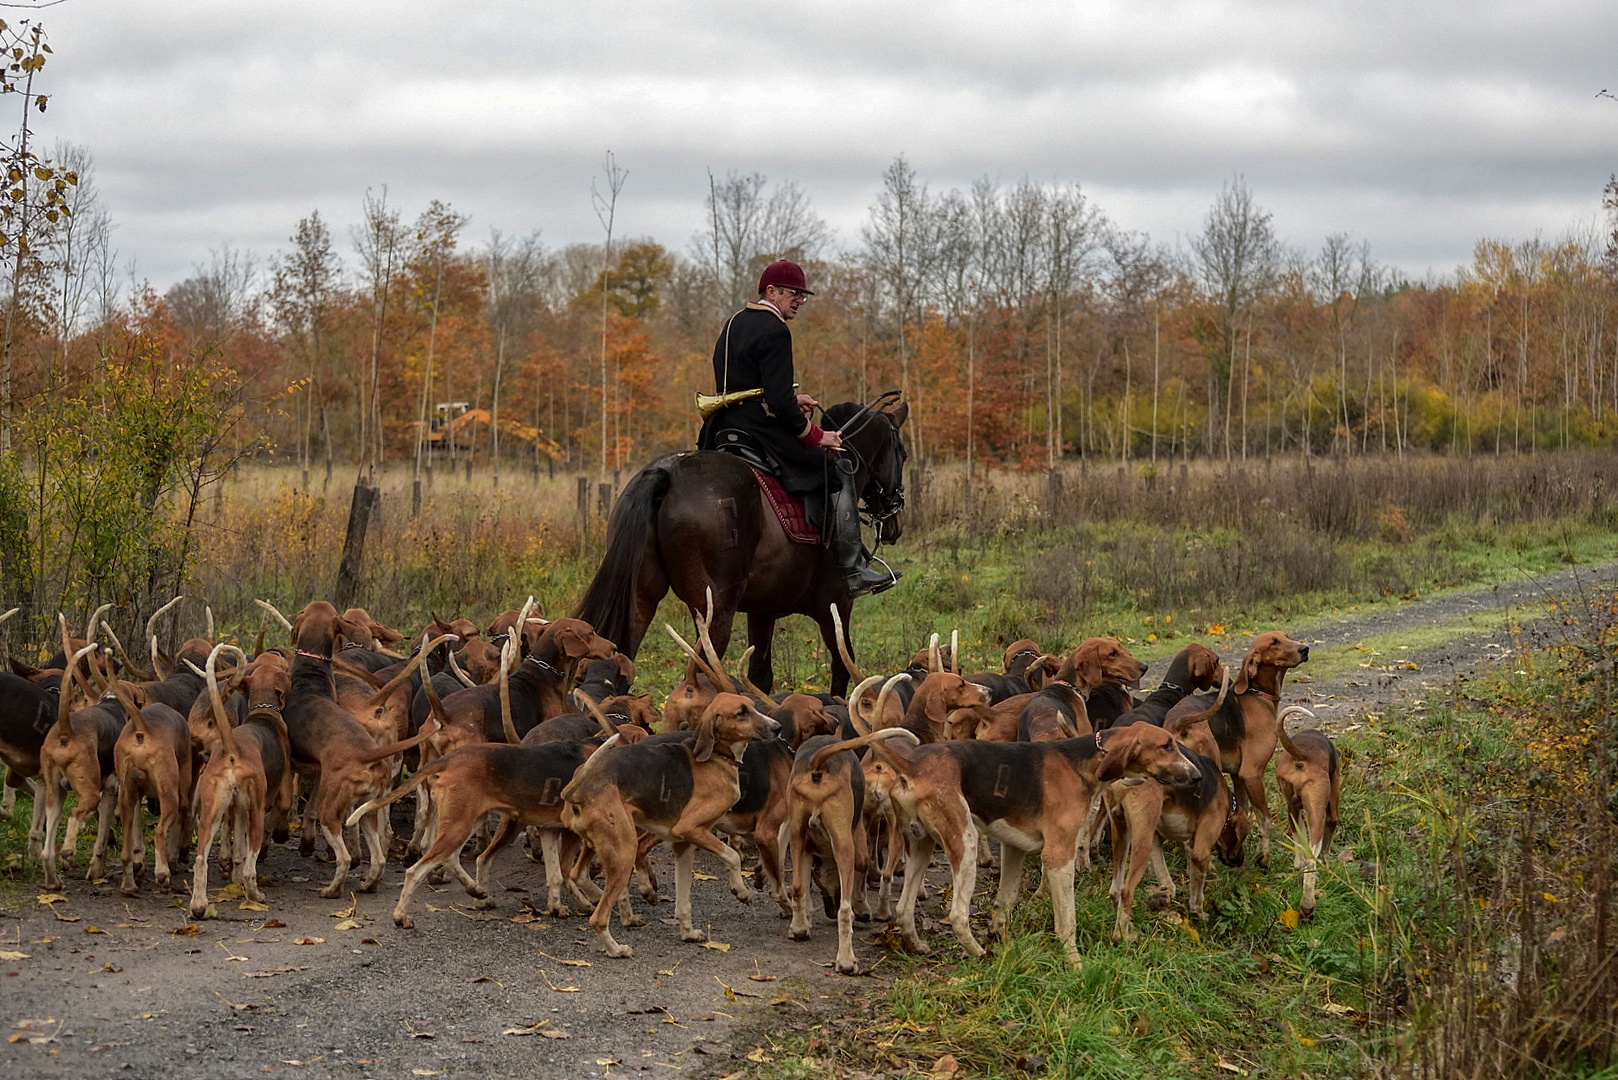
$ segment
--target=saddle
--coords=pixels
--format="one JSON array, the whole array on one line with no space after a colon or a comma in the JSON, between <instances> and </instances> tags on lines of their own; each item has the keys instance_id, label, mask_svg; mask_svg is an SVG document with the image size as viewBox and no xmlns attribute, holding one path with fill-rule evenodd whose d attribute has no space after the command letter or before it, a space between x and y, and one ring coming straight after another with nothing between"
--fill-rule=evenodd
<instances>
[{"instance_id":1,"label":"saddle","mask_svg":"<svg viewBox=\"0 0 1618 1080\"><path fill-rule=\"evenodd\" d=\"M749 432L728 427L715 432L715 449L739 458L750 466L763 494L788 538L796 543L819 544L821 540L818 530L809 522L802 499L786 491L781 482L781 467L765 447L759 444Z\"/></svg>"}]
</instances>

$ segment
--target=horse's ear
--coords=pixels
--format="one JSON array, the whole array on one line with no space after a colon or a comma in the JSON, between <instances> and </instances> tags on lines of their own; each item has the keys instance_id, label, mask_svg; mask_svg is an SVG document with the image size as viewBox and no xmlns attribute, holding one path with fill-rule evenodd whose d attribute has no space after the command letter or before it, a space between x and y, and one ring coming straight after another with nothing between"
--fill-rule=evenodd
<instances>
[{"instance_id":1,"label":"horse's ear","mask_svg":"<svg viewBox=\"0 0 1618 1080\"><path fill-rule=\"evenodd\" d=\"M908 417L909 406L907 401L902 402L891 410L887 414L892 420L895 427L902 427Z\"/></svg>"}]
</instances>

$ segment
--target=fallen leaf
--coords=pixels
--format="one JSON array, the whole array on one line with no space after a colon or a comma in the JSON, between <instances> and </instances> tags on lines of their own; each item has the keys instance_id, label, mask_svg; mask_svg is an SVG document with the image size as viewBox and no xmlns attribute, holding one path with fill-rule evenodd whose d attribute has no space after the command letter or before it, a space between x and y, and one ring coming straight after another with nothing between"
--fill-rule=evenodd
<instances>
[{"instance_id":1,"label":"fallen leaf","mask_svg":"<svg viewBox=\"0 0 1618 1080\"><path fill-rule=\"evenodd\" d=\"M294 967L287 967L248 972L242 972L243 976L249 978L266 978L285 973L289 973L307 970L307 966L296 966Z\"/></svg>"},{"instance_id":2,"label":"fallen leaf","mask_svg":"<svg viewBox=\"0 0 1618 1080\"><path fill-rule=\"evenodd\" d=\"M1347 1015L1354 1011L1351 1007L1334 1002L1328 1002L1321 1006L1321 1010L1333 1015Z\"/></svg>"},{"instance_id":3,"label":"fallen leaf","mask_svg":"<svg viewBox=\"0 0 1618 1080\"><path fill-rule=\"evenodd\" d=\"M1217 1063L1217 1067L1223 1070L1244 1076L1250 1075L1248 1070L1220 1058Z\"/></svg>"},{"instance_id":4,"label":"fallen leaf","mask_svg":"<svg viewBox=\"0 0 1618 1080\"><path fill-rule=\"evenodd\" d=\"M412 1076L434 1076L443 1074L445 1070L432 1070L417 1068L412 1069Z\"/></svg>"},{"instance_id":5,"label":"fallen leaf","mask_svg":"<svg viewBox=\"0 0 1618 1080\"><path fill-rule=\"evenodd\" d=\"M215 901L244 896L244 888L240 883L232 882L210 894L209 899Z\"/></svg>"},{"instance_id":6,"label":"fallen leaf","mask_svg":"<svg viewBox=\"0 0 1618 1080\"><path fill-rule=\"evenodd\" d=\"M7 1040L8 1044L18 1044L27 1040L28 1036L25 1032L14 1032L8 1035Z\"/></svg>"},{"instance_id":7,"label":"fallen leaf","mask_svg":"<svg viewBox=\"0 0 1618 1080\"><path fill-rule=\"evenodd\" d=\"M1300 915L1297 910L1289 907L1278 914L1278 922L1289 930L1296 930L1300 924Z\"/></svg>"},{"instance_id":8,"label":"fallen leaf","mask_svg":"<svg viewBox=\"0 0 1618 1080\"><path fill-rule=\"evenodd\" d=\"M593 967L592 963L588 961L563 959L555 957L550 954L540 951L540 955L568 967Z\"/></svg>"},{"instance_id":9,"label":"fallen leaf","mask_svg":"<svg viewBox=\"0 0 1618 1080\"><path fill-rule=\"evenodd\" d=\"M64 902L68 899L65 894L57 893L40 893L37 898L39 904L50 905L59 902Z\"/></svg>"},{"instance_id":10,"label":"fallen leaf","mask_svg":"<svg viewBox=\"0 0 1618 1080\"><path fill-rule=\"evenodd\" d=\"M775 1060L761 1048L756 1047L746 1055L747 1060L753 1061L759 1063L768 1063Z\"/></svg>"},{"instance_id":11,"label":"fallen leaf","mask_svg":"<svg viewBox=\"0 0 1618 1080\"><path fill-rule=\"evenodd\" d=\"M203 917L206 919L216 919L218 916L218 911L217 904L211 902L207 904Z\"/></svg>"},{"instance_id":12,"label":"fallen leaf","mask_svg":"<svg viewBox=\"0 0 1618 1080\"><path fill-rule=\"evenodd\" d=\"M261 929L268 929L285 928L286 924L278 919L270 919L261 924Z\"/></svg>"},{"instance_id":13,"label":"fallen leaf","mask_svg":"<svg viewBox=\"0 0 1618 1080\"><path fill-rule=\"evenodd\" d=\"M503 984L489 975L483 975L467 980L469 984L486 983L492 983L504 989Z\"/></svg>"},{"instance_id":14,"label":"fallen leaf","mask_svg":"<svg viewBox=\"0 0 1618 1080\"><path fill-rule=\"evenodd\" d=\"M580 988L568 986L558 986L551 982L543 969L539 969L539 973L542 979L551 990L555 992L566 993L575 993L582 992Z\"/></svg>"},{"instance_id":15,"label":"fallen leaf","mask_svg":"<svg viewBox=\"0 0 1618 1080\"><path fill-rule=\"evenodd\" d=\"M329 917L341 919L351 918L357 914L357 894L351 891L351 904L346 908L339 911L329 913Z\"/></svg>"},{"instance_id":16,"label":"fallen leaf","mask_svg":"<svg viewBox=\"0 0 1618 1080\"><path fill-rule=\"evenodd\" d=\"M0 950L0 960L7 961L12 961L26 959L30 958L29 954L18 951L6 950Z\"/></svg>"},{"instance_id":17,"label":"fallen leaf","mask_svg":"<svg viewBox=\"0 0 1618 1080\"><path fill-rule=\"evenodd\" d=\"M87 925L84 929L84 933L89 934L108 934L108 932L93 924L91 925Z\"/></svg>"},{"instance_id":18,"label":"fallen leaf","mask_svg":"<svg viewBox=\"0 0 1618 1080\"><path fill-rule=\"evenodd\" d=\"M200 932L200 924L190 923L177 928L171 932L171 936L194 936Z\"/></svg>"},{"instance_id":19,"label":"fallen leaf","mask_svg":"<svg viewBox=\"0 0 1618 1080\"><path fill-rule=\"evenodd\" d=\"M250 900L243 900L238 905L238 910L253 911L268 911L269 907L266 903Z\"/></svg>"},{"instance_id":20,"label":"fallen leaf","mask_svg":"<svg viewBox=\"0 0 1618 1080\"><path fill-rule=\"evenodd\" d=\"M292 944L299 945L316 945L325 943L325 939L321 937L309 936L294 938Z\"/></svg>"},{"instance_id":21,"label":"fallen leaf","mask_svg":"<svg viewBox=\"0 0 1618 1080\"><path fill-rule=\"evenodd\" d=\"M122 966L111 962L104 962L101 970L114 974L118 974L124 972Z\"/></svg>"},{"instance_id":22,"label":"fallen leaf","mask_svg":"<svg viewBox=\"0 0 1618 1080\"><path fill-rule=\"evenodd\" d=\"M727 953L732 947L729 943L722 943L711 939L701 943L701 947Z\"/></svg>"},{"instance_id":23,"label":"fallen leaf","mask_svg":"<svg viewBox=\"0 0 1618 1080\"><path fill-rule=\"evenodd\" d=\"M538 1034L545 1038L558 1040L571 1038L570 1033L557 1029L545 1029L538 1032Z\"/></svg>"},{"instance_id":24,"label":"fallen leaf","mask_svg":"<svg viewBox=\"0 0 1618 1080\"><path fill-rule=\"evenodd\" d=\"M931 1067L931 1074L937 1076L948 1076L957 1073L960 1067L958 1062L953 1054L945 1054L936 1060Z\"/></svg>"},{"instance_id":25,"label":"fallen leaf","mask_svg":"<svg viewBox=\"0 0 1618 1080\"><path fill-rule=\"evenodd\" d=\"M358 929L361 925L356 919L346 919L334 925L333 930L344 931Z\"/></svg>"},{"instance_id":26,"label":"fallen leaf","mask_svg":"<svg viewBox=\"0 0 1618 1080\"><path fill-rule=\"evenodd\" d=\"M697 871L693 871L693 878L696 880L702 880L711 881L718 880L716 876Z\"/></svg>"},{"instance_id":27,"label":"fallen leaf","mask_svg":"<svg viewBox=\"0 0 1618 1080\"><path fill-rule=\"evenodd\" d=\"M303 1060L281 1059L282 1064L297 1066L304 1066L316 1063L323 1059L325 1055L321 1055L314 1058Z\"/></svg>"}]
</instances>

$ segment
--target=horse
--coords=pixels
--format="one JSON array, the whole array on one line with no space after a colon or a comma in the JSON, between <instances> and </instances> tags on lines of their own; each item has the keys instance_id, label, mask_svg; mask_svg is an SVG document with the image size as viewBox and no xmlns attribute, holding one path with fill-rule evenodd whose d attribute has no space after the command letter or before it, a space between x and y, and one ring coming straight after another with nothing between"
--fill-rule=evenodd
<instances>
[{"instance_id":1,"label":"horse","mask_svg":"<svg viewBox=\"0 0 1618 1080\"><path fill-rule=\"evenodd\" d=\"M775 621L789 614L802 614L816 621L832 664L832 693L845 695L850 673L841 653L832 616L834 606L846 629L853 602L830 547L793 542L786 536L747 462L730 453L692 450L666 454L640 469L625 486L609 518L606 550L596 574L574 613L633 659L662 598L671 590L694 614L705 613L712 589L711 639L720 658L726 652L737 610L748 615L748 641L754 648L747 677L764 692L773 690L772 643ZM877 544L895 542L903 535L903 467L907 453L901 430L908 415L908 403L891 404L897 393L890 390L869 407L848 401L825 409L825 427L841 431L844 451L827 451L835 466L852 470L864 515L874 526ZM842 645L853 650L845 632Z\"/></svg>"}]
</instances>

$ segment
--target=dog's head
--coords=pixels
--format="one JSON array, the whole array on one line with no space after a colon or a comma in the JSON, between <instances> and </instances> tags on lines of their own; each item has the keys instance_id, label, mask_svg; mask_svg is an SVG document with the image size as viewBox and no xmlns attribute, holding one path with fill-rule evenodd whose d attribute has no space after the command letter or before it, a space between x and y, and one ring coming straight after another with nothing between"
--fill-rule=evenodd
<instances>
[{"instance_id":1,"label":"dog's head","mask_svg":"<svg viewBox=\"0 0 1618 1080\"><path fill-rule=\"evenodd\" d=\"M662 731L669 732L694 728L702 713L715 697L717 690L704 674L697 671L694 663L688 663L685 678L669 695L665 701L662 712L663 722Z\"/></svg>"},{"instance_id":2,"label":"dog's head","mask_svg":"<svg viewBox=\"0 0 1618 1080\"><path fill-rule=\"evenodd\" d=\"M621 729L624 725L638 726L649 732L658 724L659 714L652 702L652 694L646 693L639 695L617 695L606 698L598 706L614 725Z\"/></svg>"},{"instance_id":3,"label":"dog's head","mask_svg":"<svg viewBox=\"0 0 1618 1080\"><path fill-rule=\"evenodd\" d=\"M573 618L563 618L544 624L536 641L551 640L562 660L562 667L566 669L582 660L605 660L613 658L616 652L614 644L596 633L593 627L585 621Z\"/></svg>"},{"instance_id":4,"label":"dog's head","mask_svg":"<svg viewBox=\"0 0 1618 1080\"><path fill-rule=\"evenodd\" d=\"M780 725L783 737L795 750L810 738L820 735L834 734L837 725L826 710L824 702L818 697L799 693L787 695L769 714Z\"/></svg>"},{"instance_id":5,"label":"dog's head","mask_svg":"<svg viewBox=\"0 0 1618 1080\"><path fill-rule=\"evenodd\" d=\"M693 749L693 758L699 762L709 761L717 749L734 759L739 759L748 742L771 740L779 735L779 725L772 719L758 712L750 699L734 693L719 693L706 707L697 726L697 736Z\"/></svg>"},{"instance_id":6,"label":"dog's head","mask_svg":"<svg viewBox=\"0 0 1618 1080\"><path fill-rule=\"evenodd\" d=\"M1021 675L1032 662L1043 654L1037 643L1030 639L1021 639L1010 644L1005 650L1003 662L1003 673L1013 675Z\"/></svg>"},{"instance_id":7,"label":"dog's head","mask_svg":"<svg viewBox=\"0 0 1618 1080\"><path fill-rule=\"evenodd\" d=\"M989 694L982 686L969 682L959 675L946 671L930 673L916 692L916 698L922 700L928 721L938 738L946 738L951 713L976 706L988 706Z\"/></svg>"},{"instance_id":8,"label":"dog's head","mask_svg":"<svg viewBox=\"0 0 1618 1080\"><path fill-rule=\"evenodd\" d=\"M1148 666L1131 655L1115 637L1093 637L1085 640L1069 654L1060 667L1056 677L1075 686L1090 689L1109 681L1137 687Z\"/></svg>"},{"instance_id":9,"label":"dog's head","mask_svg":"<svg viewBox=\"0 0 1618 1080\"><path fill-rule=\"evenodd\" d=\"M459 652L457 661L471 679L480 685L490 683L498 676L501 653L499 647L480 638L465 641Z\"/></svg>"},{"instance_id":10,"label":"dog's head","mask_svg":"<svg viewBox=\"0 0 1618 1080\"><path fill-rule=\"evenodd\" d=\"M276 652L266 652L259 655L244 671L243 687L250 710L254 708L272 708L278 711L283 710L290 690L290 668L284 656Z\"/></svg>"},{"instance_id":11,"label":"dog's head","mask_svg":"<svg viewBox=\"0 0 1618 1080\"><path fill-rule=\"evenodd\" d=\"M342 618L351 629L344 635L348 640L369 649L375 649L395 644L403 639L403 634L377 621L363 608L352 607L343 612Z\"/></svg>"},{"instance_id":12,"label":"dog's head","mask_svg":"<svg viewBox=\"0 0 1618 1080\"><path fill-rule=\"evenodd\" d=\"M1201 772L1167 730L1145 721L1114 728L1094 737L1100 749L1101 762L1097 773L1100 781L1152 779L1166 786L1183 786L1200 781Z\"/></svg>"},{"instance_id":13,"label":"dog's head","mask_svg":"<svg viewBox=\"0 0 1618 1080\"><path fill-rule=\"evenodd\" d=\"M1283 631L1267 631L1256 636L1252 646L1242 661L1241 670L1232 688L1236 694L1245 693L1254 682L1267 682L1266 671L1273 673L1274 691L1278 693L1286 671L1308 661L1310 646L1293 641Z\"/></svg>"},{"instance_id":14,"label":"dog's head","mask_svg":"<svg viewBox=\"0 0 1618 1080\"><path fill-rule=\"evenodd\" d=\"M293 620L291 638L299 652L330 658L340 638L356 640L367 631L339 615L333 605L324 600L315 600L305 605ZM204 661L211 646L203 648Z\"/></svg>"},{"instance_id":15,"label":"dog's head","mask_svg":"<svg viewBox=\"0 0 1618 1080\"><path fill-rule=\"evenodd\" d=\"M1221 664L1217 653L1198 643L1191 643L1185 650L1189 672L1188 683L1185 689L1187 693L1218 689L1222 681Z\"/></svg>"}]
</instances>

